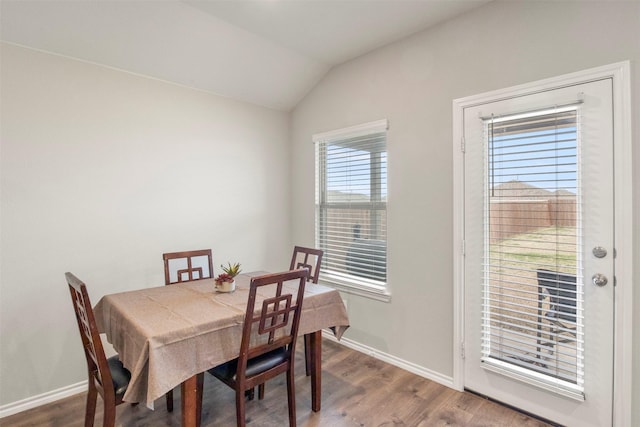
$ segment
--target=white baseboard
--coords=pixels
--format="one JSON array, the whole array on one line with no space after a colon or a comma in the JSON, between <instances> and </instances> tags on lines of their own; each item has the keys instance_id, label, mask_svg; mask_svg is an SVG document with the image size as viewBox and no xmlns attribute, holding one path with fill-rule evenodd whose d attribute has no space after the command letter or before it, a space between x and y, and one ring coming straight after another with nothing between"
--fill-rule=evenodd
<instances>
[{"instance_id":1,"label":"white baseboard","mask_svg":"<svg viewBox=\"0 0 640 427\"><path fill-rule=\"evenodd\" d=\"M84 381L31 397L15 402L0 406L0 418L2 418L59 400L86 391L88 384L87 380Z\"/></svg>"},{"instance_id":2,"label":"white baseboard","mask_svg":"<svg viewBox=\"0 0 640 427\"><path fill-rule=\"evenodd\" d=\"M404 360L356 342L347 338L342 338L339 342L331 332L323 331L323 338L330 340L359 352L363 353L425 378L431 380L453 389L453 378L449 377ZM15 402L0 406L0 418L2 418L43 405L77 394L87 391L87 380Z\"/></svg>"},{"instance_id":3,"label":"white baseboard","mask_svg":"<svg viewBox=\"0 0 640 427\"><path fill-rule=\"evenodd\" d=\"M344 337L339 341L335 338L332 332L323 330L323 338L327 339L359 352L363 353L415 374L443 385L450 388L454 388L453 378L425 368L416 364L404 360L397 357L359 343Z\"/></svg>"}]
</instances>

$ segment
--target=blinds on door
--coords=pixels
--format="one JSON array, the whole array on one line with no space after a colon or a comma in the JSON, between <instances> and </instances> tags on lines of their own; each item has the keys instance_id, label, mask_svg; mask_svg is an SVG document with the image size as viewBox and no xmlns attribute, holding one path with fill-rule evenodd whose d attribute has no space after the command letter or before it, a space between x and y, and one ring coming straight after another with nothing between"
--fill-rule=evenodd
<instances>
[{"instance_id":1,"label":"blinds on door","mask_svg":"<svg viewBox=\"0 0 640 427\"><path fill-rule=\"evenodd\" d=\"M485 139L485 231L482 346L482 362L485 367L578 399L583 399L583 319L581 266L580 139L579 104L499 117L484 118Z\"/></svg>"}]
</instances>

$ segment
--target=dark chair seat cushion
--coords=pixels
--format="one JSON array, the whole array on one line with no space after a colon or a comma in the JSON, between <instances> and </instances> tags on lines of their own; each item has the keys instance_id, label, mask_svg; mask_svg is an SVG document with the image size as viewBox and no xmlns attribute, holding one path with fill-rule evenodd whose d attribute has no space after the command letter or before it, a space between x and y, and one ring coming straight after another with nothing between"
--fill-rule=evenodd
<instances>
[{"instance_id":1,"label":"dark chair seat cushion","mask_svg":"<svg viewBox=\"0 0 640 427\"><path fill-rule=\"evenodd\" d=\"M246 376L250 377L270 369L285 361L287 356L286 349L283 347L264 354L249 360L247 364ZM208 372L218 378L225 380L230 380L235 381L236 377L238 360L236 359L210 369Z\"/></svg>"},{"instance_id":2,"label":"dark chair seat cushion","mask_svg":"<svg viewBox=\"0 0 640 427\"><path fill-rule=\"evenodd\" d=\"M129 384L131 377L131 373L123 365L118 356L113 356L107 360L109 368L111 373L113 385L116 396L120 396L125 393Z\"/></svg>"}]
</instances>

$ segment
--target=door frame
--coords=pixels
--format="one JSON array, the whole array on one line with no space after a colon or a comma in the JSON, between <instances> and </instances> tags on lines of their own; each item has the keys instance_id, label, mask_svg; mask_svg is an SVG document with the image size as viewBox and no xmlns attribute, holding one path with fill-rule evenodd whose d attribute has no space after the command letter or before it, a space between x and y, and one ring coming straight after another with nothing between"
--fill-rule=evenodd
<instances>
[{"instance_id":1,"label":"door frame","mask_svg":"<svg viewBox=\"0 0 640 427\"><path fill-rule=\"evenodd\" d=\"M453 269L454 332L453 337L453 387L461 392L464 388L464 353L471 350L464 348L464 323L465 319L464 280L465 233L464 226L464 142L463 113L465 108L485 103L606 78L611 78L613 86L614 177L614 238L616 254L614 266L615 275L614 306L613 415L612 426L631 426L632 416L632 394L633 376L624 373L632 372L633 302L633 238L628 235L633 228L632 143L630 61L625 61L534 82L453 100Z\"/></svg>"}]
</instances>

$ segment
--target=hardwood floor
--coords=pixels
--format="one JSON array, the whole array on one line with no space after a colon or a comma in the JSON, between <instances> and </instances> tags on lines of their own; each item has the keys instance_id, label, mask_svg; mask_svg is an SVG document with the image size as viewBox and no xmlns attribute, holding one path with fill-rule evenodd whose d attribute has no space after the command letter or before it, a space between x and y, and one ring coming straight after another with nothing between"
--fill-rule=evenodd
<instances>
[{"instance_id":1,"label":"hardwood floor","mask_svg":"<svg viewBox=\"0 0 640 427\"><path fill-rule=\"evenodd\" d=\"M323 392L322 409L318 414L311 411L309 378L304 376L304 364L301 348L298 348L296 384L297 424L302 427L409 426L472 426L511 427L515 426L542 427L547 424L470 393L461 393L325 339L323 343ZM0 426L24 427L31 426L60 427L82 427L84 422L85 397L84 393L1 419ZM287 402L284 375L267 383L264 401L255 400L247 404L247 424L262 427L281 427L287 425ZM205 375L202 427L235 426L235 398L232 390L209 375ZM116 426L156 427L181 426L179 388L175 389L174 413L167 413L163 397L157 401L155 412L142 405L133 406L125 403L117 408ZM102 426L101 401L99 397L95 426Z\"/></svg>"}]
</instances>

